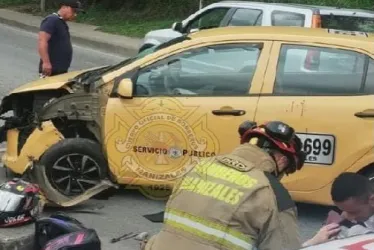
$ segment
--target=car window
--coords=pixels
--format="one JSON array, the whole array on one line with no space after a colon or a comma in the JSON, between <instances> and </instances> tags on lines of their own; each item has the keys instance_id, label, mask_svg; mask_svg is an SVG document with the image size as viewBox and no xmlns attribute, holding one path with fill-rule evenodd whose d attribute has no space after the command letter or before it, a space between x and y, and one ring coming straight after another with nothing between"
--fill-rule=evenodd
<instances>
[{"instance_id":1,"label":"car window","mask_svg":"<svg viewBox=\"0 0 374 250\"><path fill-rule=\"evenodd\" d=\"M283 45L281 49L277 67L276 79L274 89L274 94L293 95L343 95L356 94L360 93L364 74L366 74L365 67L365 61L366 55L352 51L332 48L328 48L296 45ZM314 67L309 67L311 63Z\"/></svg>"},{"instance_id":2,"label":"car window","mask_svg":"<svg viewBox=\"0 0 374 250\"><path fill-rule=\"evenodd\" d=\"M369 62L367 75L365 83L364 92L367 94L374 94L374 60L372 59L370 59Z\"/></svg>"},{"instance_id":3,"label":"car window","mask_svg":"<svg viewBox=\"0 0 374 250\"><path fill-rule=\"evenodd\" d=\"M231 26L260 26L262 22L262 10L254 9L249 9L246 8L242 9L237 9L233 15L228 25Z\"/></svg>"},{"instance_id":4,"label":"car window","mask_svg":"<svg viewBox=\"0 0 374 250\"><path fill-rule=\"evenodd\" d=\"M322 28L335 29L351 31L372 32L374 32L374 18L365 17L353 16L347 16L335 15L331 14L333 15L321 15L321 24Z\"/></svg>"},{"instance_id":5,"label":"car window","mask_svg":"<svg viewBox=\"0 0 374 250\"><path fill-rule=\"evenodd\" d=\"M256 69L258 59L260 55L261 48L259 44L228 44L224 45L207 46L189 50L172 56L141 69L135 82L135 96L172 96L176 95L199 96L239 96L248 95L250 84Z\"/></svg>"},{"instance_id":6,"label":"car window","mask_svg":"<svg viewBox=\"0 0 374 250\"><path fill-rule=\"evenodd\" d=\"M295 26L304 27L305 25L305 15L303 14L291 12L281 11L276 11L273 11L271 17L272 26Z\"/></svg>"},{"instance_id":7,"label":"car window","mask_svg":"<svg viewBox=\"0 0 374 250\"><path fill-rule=\"evenodd\" d=\"M230 8L214 8L205 12L201 15L189 23L187 27L186 28L186 33L188 33L193 29L200 29L198 30L205 29L219 27L221 26L221 23L226 15Z\"/></svg>"}]
</instances>

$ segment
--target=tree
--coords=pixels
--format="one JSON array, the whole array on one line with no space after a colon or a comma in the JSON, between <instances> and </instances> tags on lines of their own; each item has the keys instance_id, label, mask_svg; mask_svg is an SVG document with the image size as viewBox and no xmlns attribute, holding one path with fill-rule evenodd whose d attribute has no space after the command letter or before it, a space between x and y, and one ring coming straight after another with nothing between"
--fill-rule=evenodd
<instances>
[{"instance_id":1,"label":"tree","mask_svg":"<svg viewBox=\"0 0 374 250\"><path fill-rule=\"evenodd\" d=\"M46 5L46 1L44 0L40 0L40 9L42 13L45 13Z\"/></svg>"},{"instance_id":2,"label":"tree","mask_svg":"<svg viewBox=\"0 0 374 250\"><path fill-rule=\"evenodd\" d=\"M203 0L199 0L199 9L203 8Z\"/></svg>"}]
</instances>

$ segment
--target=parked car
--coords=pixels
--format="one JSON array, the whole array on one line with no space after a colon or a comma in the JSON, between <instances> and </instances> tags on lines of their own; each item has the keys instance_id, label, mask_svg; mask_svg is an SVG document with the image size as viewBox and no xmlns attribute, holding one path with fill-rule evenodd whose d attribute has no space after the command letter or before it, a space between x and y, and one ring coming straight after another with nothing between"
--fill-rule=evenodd
<instances>
[{"instance_id":1,"label":"parked car","mask_svg":"<svg viewBox=\"0 0 374 250\"><path fill-rule=\"evenodd\" d=\"M374 45L374 34L326 29L308 29L297 27L223 27L198 32L176 38L163 45L156 46L140 56L128 59L116 65L74 72L38 80L21 86L14 90L3 99L0 106L0 114L10 113L4 126L0 128L0 141L7 140L7 148L2 158L5 167L18 174L29 175L44 191L50 200L59 203L59 199L79 198L85 190L92 189L102 180L143 188L142 192L152 198L165 198L175 182L203 159L230 152L239 144L237 129L244 120L251 120L260 123L271 120L280 120L292 125L302 139L307 156L304 169L293 175L285 177L282 181L295 200L301 202L332 205L330 194L331 182L343 171L358 172L370 178L374 178ZM310 49L326 54L320 60L319 70L310 72L297 68L301 55ZM340 59L348 63L335 64Z\"/></svg>"},{"instance_id":2,"label":"parked car","mask_svg":"<svg viewBox=\"0 0 374 250\"><path fill-rule=\"evenodd\" d=\"M193 32L204 29L226 26L294 26L312 28L329 28L342 30L370 32L374 31L374 11L358 9L346 9L335 7L295 4L269 3L246 1L221 1L216 3L210 4L194 13L181 22L175 22L170 29L163 29L151 31L146 34L140 47L139 52L153 46L158 45L176 37ZM319 60L317 54L309 53L307 64ZM313 65L309 66L312 70Z\"/></svg>"}]
</instances>

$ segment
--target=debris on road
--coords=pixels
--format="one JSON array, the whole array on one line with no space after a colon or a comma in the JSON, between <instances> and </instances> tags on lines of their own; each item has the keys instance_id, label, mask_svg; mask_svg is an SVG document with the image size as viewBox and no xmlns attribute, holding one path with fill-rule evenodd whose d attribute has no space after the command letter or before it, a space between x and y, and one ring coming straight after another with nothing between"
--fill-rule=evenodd
<instances>
[{"instance_id":1,"label":"debris on road","mask_svg":"<svg viewBox=\"0 0 374 250\"><path fill-rule=\"evenodd\" d=\"M138 241L143 241L148 238L149 234L146 232L136 233L130 232L116 238L111 239L110 243L115 243L122 240L133 238Z\"/></svg>"},{"instance_id":2,"label":"debris on road","mask_svg":"<svg viewBox=\"0 0 374 250\"><path fill-rule=\"evenodd\" d=\"M84 193L72 199L61 200L55 199L52 200L51 198L48 200L50 200L56 204L63 207L70 207L76 205L85 201L105 190L112 187L116 187L115 185L108 181L104 180L97 185L90 189L89 189ZM53 197L54 198L53 196L49 196L49 197Z\"/></svg>"},{"instance_id":3,"label":"debris on road","mask_svg":"<svg viewBox=\"0 0 374 250\"><path fill-rule=\"evenodd\" d=\"M142 241L143 241L148 238L149 234L147 232L143 232L139 234L135 237L135 240Z\"/></svg>"},{"instance_id":4,"label":"debris on road","mask_svg":"<svg viewBox=\"0 0 374 250\"><path fill-rule=\"evenodd\" d=\"M139 235L139 233L135 233L131 232L132 233L127 233L119 237L111 239L110 243L111 241L111 243L115 243L121 240L132 238L137 237L135 236Z\"/></svg>"}]
</instances>

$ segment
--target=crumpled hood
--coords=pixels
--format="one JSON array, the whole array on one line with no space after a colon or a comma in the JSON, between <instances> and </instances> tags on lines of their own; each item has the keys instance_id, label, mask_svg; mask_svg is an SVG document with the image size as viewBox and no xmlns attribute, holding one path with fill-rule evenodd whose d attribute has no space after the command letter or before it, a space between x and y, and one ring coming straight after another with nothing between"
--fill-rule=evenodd
<instances>
[{"instance_id":1,"label":"crumpled hood","mask_svg":"<svg viewBox=\"0 0 374 250\"><path fill-rule=\"evenodd\" d=\"M93 68L87 69L84 70L74 71L59 75L55 76L38 79L34 81L22 85L15 89L10 93L8 95L19 93L29 92L34 91L47 90L58 89L62 87L66 84L70 82L70 80L82 73L84 73L91 70L102 68L103 67L97 67Z\"/></svg>"}]
</instances>

